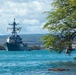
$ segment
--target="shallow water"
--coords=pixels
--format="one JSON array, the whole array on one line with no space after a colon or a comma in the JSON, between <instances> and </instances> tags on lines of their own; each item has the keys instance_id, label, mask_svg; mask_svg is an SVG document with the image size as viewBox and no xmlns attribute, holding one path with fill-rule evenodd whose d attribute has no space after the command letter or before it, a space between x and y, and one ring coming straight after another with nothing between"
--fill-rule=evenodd
<instances>
[{"instance_id":1,"label":"shallow water","mask_svg":"<svg viewBox=\"0 0 76 75\"><path fill-rule=\"evenodd\" d=\"M73 52L71 56L64 54L65 53L60 54L54 53L56 52L51 53L47 50L43 50L37 51L39 50L36 50L32 51L0 51L0 75L76 75L76 65L72 64L71 61L74 62L73 57L74 57L76 56L76 52ZM62 68L69 68L70 70L71 71L56 72L52 71L48 71L49 68L59 68L57 67ZM69 61L71 62L68 62Z\"/></svg>"}]
</instances>

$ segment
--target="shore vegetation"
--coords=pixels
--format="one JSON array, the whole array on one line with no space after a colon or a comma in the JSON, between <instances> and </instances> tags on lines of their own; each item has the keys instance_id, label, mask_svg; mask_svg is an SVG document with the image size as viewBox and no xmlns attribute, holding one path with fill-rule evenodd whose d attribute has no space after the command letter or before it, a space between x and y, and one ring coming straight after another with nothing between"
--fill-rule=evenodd
<instances>
[{"instance_id":1,"label":"shore vegetation","mask_svg":"<svg viewBox=\"0 0 76 75\"><path fill-rule=\"evenodd\" d=\"M60 53L61 51L65 49L66 51L66 53L71 53L71 51L73 51L72 45L76 36L76 0L54 0L52 4L51 3L52 8L48 11L45 12L46 16L47 14L46 18L46 22L43 27L43 29L47 29L49 32L50 33L46 35L42 38L44 45L44 47L49 48L51 50L53 50Z\"/></svg>"}]
</instances>

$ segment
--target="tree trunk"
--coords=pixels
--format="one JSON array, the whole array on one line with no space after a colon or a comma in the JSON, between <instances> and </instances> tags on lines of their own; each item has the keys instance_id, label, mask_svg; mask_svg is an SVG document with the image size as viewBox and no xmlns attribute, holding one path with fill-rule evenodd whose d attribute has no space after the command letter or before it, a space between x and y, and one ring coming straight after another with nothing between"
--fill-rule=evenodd
<instances>
[{"instance_id":1,"label":"tree trunk","mask_svg":"<svg viewBox=\"0 0 76 75\"><path fill-rule=\"evenodd\" d=\"M66 54L70 54L73 49L72 48L72 43L71 43L67 46L66 50Z\"/></svg>"}]
</instances>

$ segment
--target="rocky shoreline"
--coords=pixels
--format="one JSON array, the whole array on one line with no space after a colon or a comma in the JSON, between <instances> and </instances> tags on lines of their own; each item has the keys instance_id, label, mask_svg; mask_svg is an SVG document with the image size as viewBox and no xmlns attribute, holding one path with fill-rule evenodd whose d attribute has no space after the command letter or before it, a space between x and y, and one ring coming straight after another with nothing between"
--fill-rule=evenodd
<instances>
[{"instance_id":1,"label":"rocky shoreline","mask_svg":"<svg viewBox=\"0 0 76 75\"><path fill-rule=\"evenodd\" d=\"M2 45L0 45L0 50L5 50L5 47Z\"/></svg>"}]
</instances>

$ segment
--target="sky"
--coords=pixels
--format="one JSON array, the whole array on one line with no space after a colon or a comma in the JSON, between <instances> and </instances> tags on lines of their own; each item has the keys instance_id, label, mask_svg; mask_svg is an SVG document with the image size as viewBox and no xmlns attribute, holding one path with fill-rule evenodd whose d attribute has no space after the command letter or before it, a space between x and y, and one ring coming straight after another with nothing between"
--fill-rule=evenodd
<instances>
[{"instance_id":1,"label":"sky","mask_svg":"<svg viewBox=\"0 0 76 75\"><path fill-rule=\"evenodd\" d=\"M46 21L45 19L46 15L42 13L44 13L46 11L50 10L51 6L50 8L50 2L51 4L52 0L0 0L0 33L1 35L10 34L11 32L11 30L8 30L7 32L7 27L11 28L12 27L7 24L12 23L13 23L14 18L15 18L17 23L19 23L19 26L17 27L22 27L22 29L20 33L23 34L44 34L48 32L47 30L43 30L42 28L44 24Z\"/></svg>"}]
</instances>

